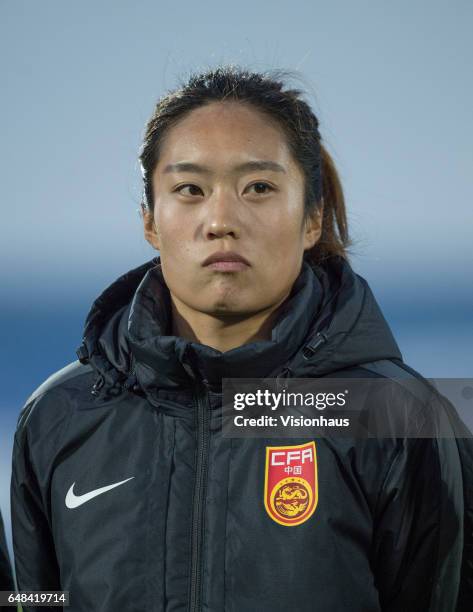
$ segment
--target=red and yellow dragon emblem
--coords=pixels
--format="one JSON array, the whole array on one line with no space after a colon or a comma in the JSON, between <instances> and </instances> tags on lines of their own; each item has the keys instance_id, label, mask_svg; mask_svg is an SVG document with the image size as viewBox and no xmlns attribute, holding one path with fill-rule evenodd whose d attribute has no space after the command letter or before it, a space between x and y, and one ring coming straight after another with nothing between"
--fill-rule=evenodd
<instances>
[{"instance_id":1,"label":"red and yellow dragon emblem","mask_svg":"<svg viewBox=\"0 0 473 612\"><path fill-rule=\"evenodd\" d=\"M312 441L303 445L266 447L264 502L267 513L273 520L282 525L289 526L299 525L309 519L312 515L317 505L318 497L317 474L317 462L315 442Z\"/></svg>"}]
</instances>

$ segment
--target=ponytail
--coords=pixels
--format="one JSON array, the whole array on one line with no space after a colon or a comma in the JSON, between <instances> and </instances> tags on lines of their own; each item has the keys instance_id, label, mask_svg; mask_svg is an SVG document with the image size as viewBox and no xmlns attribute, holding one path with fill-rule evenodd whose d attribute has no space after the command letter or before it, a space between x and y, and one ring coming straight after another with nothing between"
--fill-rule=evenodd
<instances>
[{"instance_id":1,"label":"ponytail","mask_svg":"<svg viewBox=\"0 0 473 612\"><path fill-rule=\"evenodd\" d=\"M334 161L321 142L323 207L322 224L322 232L319 241L310 249L305 252L305 258L313 264L318 264L332 256L348 257L346 250L351 243L349 236L344 194L342 186Z\"/></svg>"}]
</instances>

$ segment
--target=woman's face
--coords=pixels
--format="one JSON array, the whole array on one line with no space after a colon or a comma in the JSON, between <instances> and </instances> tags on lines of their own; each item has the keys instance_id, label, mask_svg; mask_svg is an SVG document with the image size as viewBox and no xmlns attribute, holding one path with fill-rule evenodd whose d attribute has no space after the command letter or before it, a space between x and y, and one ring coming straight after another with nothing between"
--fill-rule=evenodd
<instances>
[{"instance_id":1,"label":"woman's face","mask_svg":"<svg viewBox=\"0 0 473 612\"><path fill-rule=\"evenodd\" d=\"M215 316L238 315L248 316L267 309L285 299L299 273L304 250L313 246L321 235L320 218L318 214L303 223L304 176L291 155L283 132L271 118L247 105L232 101L211 103L192 111L168 131L161 148L160 159L153 174L154 212L144 213L145 237L160 253L164 278L173 297L190 309ZM246 262L204 264L212 254L230 252L243 257Z\"/></svg>"}]
</instances>

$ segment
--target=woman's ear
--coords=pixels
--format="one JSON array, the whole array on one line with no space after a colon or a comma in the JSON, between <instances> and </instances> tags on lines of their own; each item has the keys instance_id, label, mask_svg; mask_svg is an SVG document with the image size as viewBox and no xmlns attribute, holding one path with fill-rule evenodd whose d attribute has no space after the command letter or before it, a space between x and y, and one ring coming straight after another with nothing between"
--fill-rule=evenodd
<instances>
[{"instance_id":1,"label":"woman's ear","mask_svg":"<svg viewBox=\"0 0 473 612\"><path fill-rule=\"evenodd\" d=\"M155 221L153 212L146 207L142 203L141 210L143 221L144 236L150 245L157 250L160 250L160 246L159 233Z\"/></svg>"},{"instance_id":2,"label":"woman's ear","mask_svg":"<svg viewBox=\"0 0 473 612\"><path fill-rule=\"evenodd\" d=\"M322 232L322 225L324 205L323 198L319 205L315 207L313 211L308 215L305 221L304 238L304 250L310 249L317 243L321 236Z\"/></svg>"}]
</instances>

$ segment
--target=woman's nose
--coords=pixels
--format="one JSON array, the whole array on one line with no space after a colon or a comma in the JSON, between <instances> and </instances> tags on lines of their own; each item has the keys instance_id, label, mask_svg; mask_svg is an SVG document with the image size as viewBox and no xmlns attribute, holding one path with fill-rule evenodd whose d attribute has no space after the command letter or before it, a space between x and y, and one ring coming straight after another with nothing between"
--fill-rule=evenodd
<instances>
[{"instance_id":1,"label":"woman's nose","mask_svg":"<svg viewBox=\"0 0 473 612\"><path fill-rule=\"evenodd\" d=\"M208 207L205 214L205 234L208 239L221 238L227 235L238 238L240 234L237 211L238 203L237 198L227 190L222 189L214 193L207 203Z\"/></svg>"}]
</instances>

